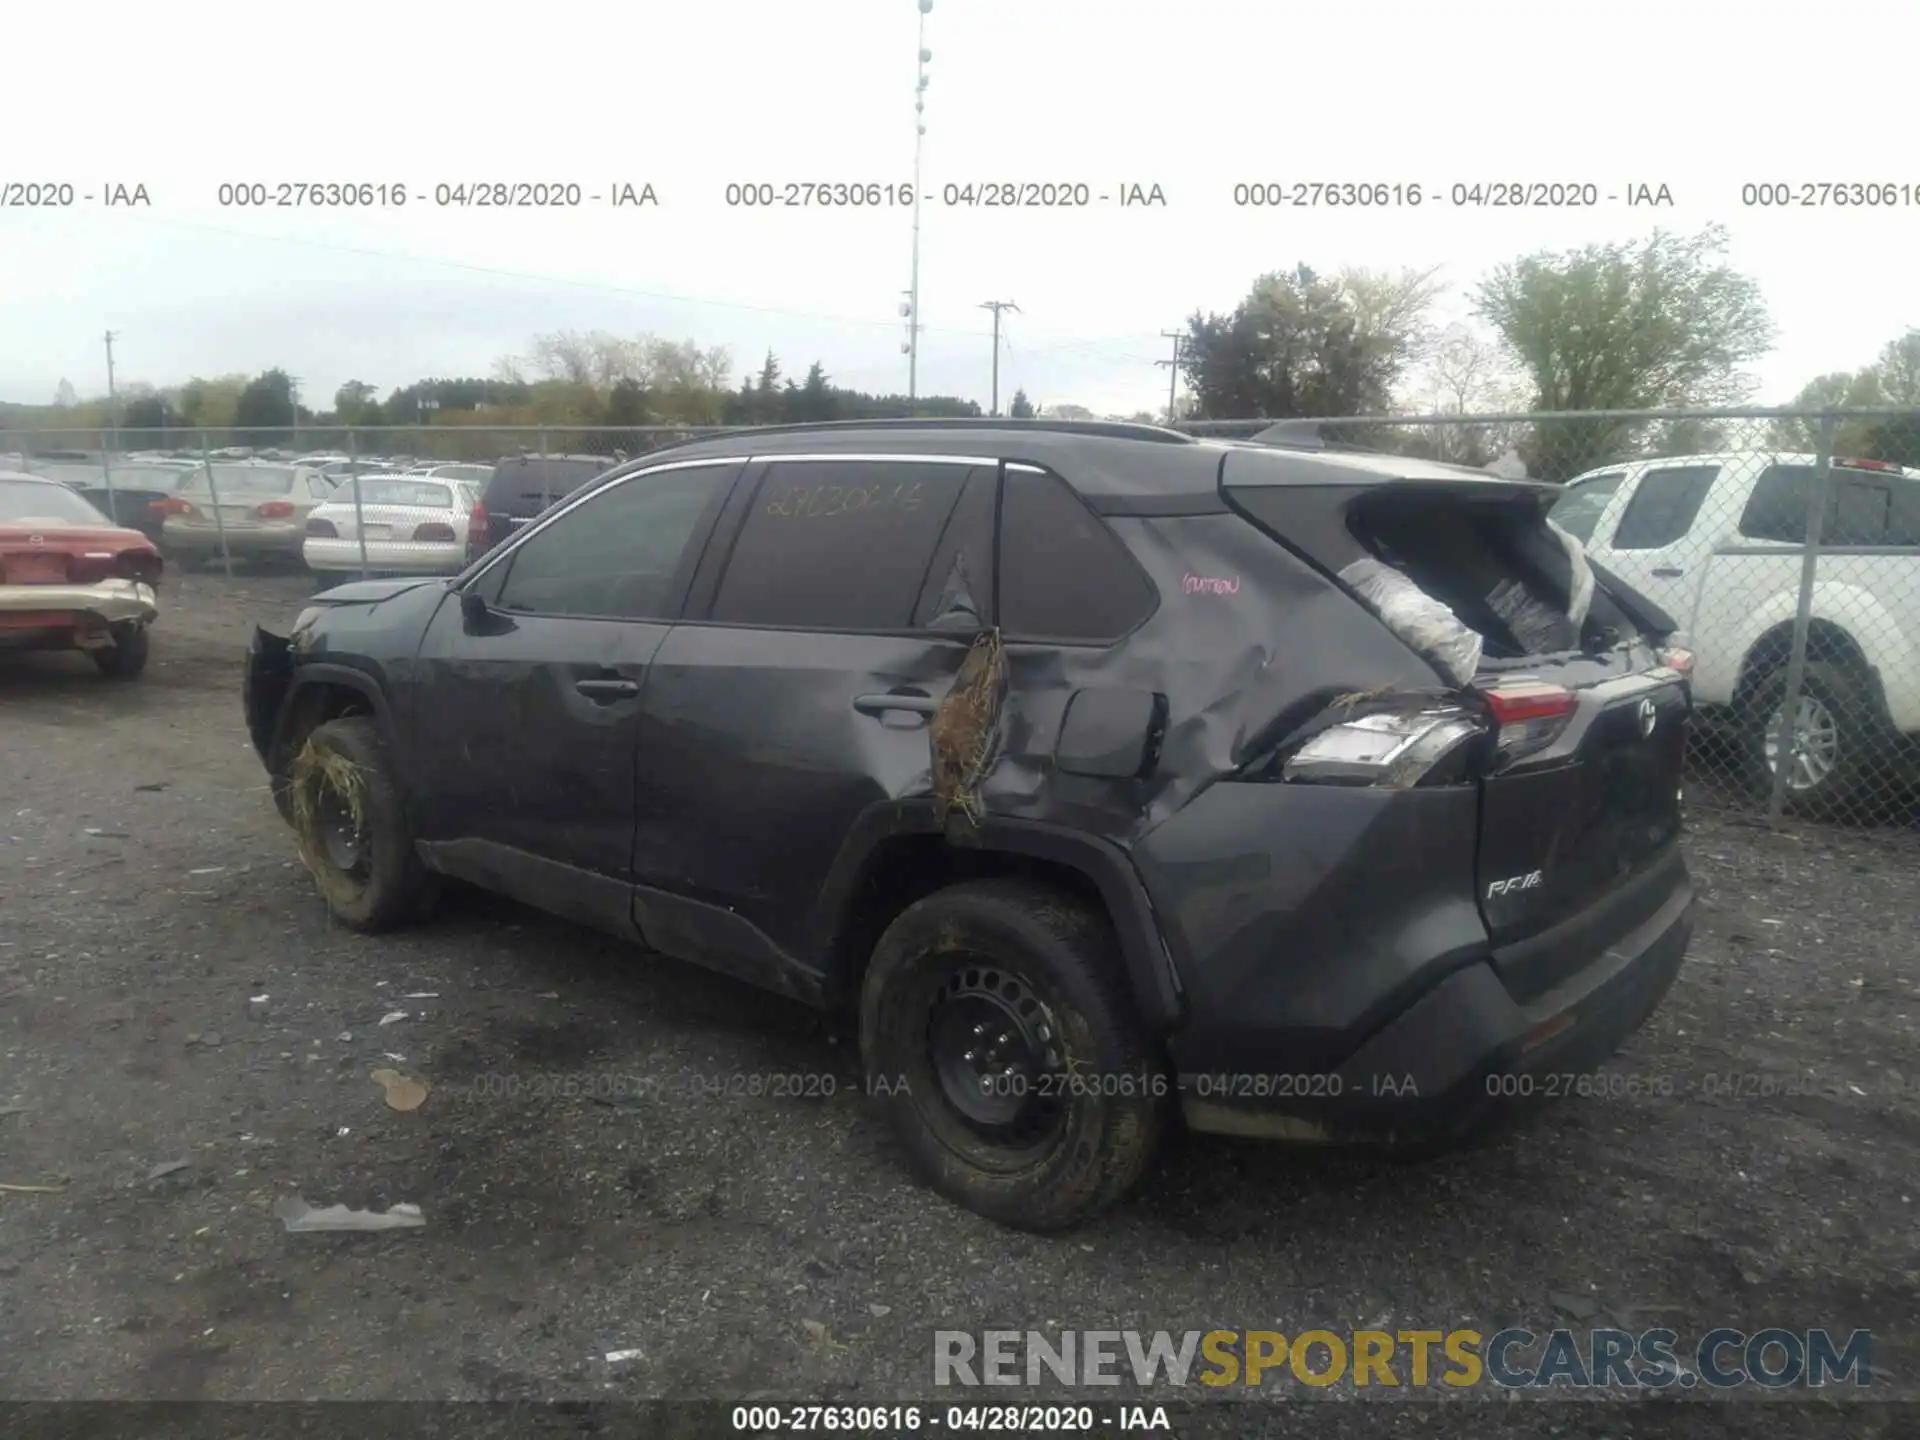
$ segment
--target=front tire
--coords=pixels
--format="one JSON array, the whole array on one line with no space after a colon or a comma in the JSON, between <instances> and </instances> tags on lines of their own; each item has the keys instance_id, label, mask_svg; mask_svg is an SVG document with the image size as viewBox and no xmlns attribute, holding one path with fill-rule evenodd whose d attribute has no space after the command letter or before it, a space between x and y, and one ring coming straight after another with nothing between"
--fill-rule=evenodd
<instances>
[{"instance_id":1,"label":"front tire","mask_svg":"<svg viewBox=\"0 0 1920 1440\"><path fill-rule=\"evenodd\" d=\"M387 749L373 718L352 715L316 726L290 766L286 784L286 800L301 855L332 915L348 928L364 933L380 933L424 916L430 910L437 887L417 856L401 796L391 773Z\"/></svg>"},{"instance_id":2,"label":"front tire","mask_svg":"<svg viewBox=\"0 0 1920 1440\"><path fill-rule=\"evenodd\" d=\"M1046 1232L1075 1226L1116 1202L1144 1176L1166 1135L1171 1086L1165 1065L1133 1014L1111 928L1100 913L1056 889L1022 880L997 879L956 884L908 906L880 938L863 985L860 1033L867 1080L919 1178L969 1210L1014 1228Z\"/></svg>"},{"instance_id":3,"label":"front tire","mask_svg":"<svg viewBox=\"0 0 1920 1440\"><path fill-rule=\"evenodd\" d=\"M131 680L140 676L146 667L150 652L150 638L147 626L136 623L122 623L110 627L113 643L110 647L92 650L90 654L97 668L106 677L119 680Z\"/></svg>"}]
</instances>

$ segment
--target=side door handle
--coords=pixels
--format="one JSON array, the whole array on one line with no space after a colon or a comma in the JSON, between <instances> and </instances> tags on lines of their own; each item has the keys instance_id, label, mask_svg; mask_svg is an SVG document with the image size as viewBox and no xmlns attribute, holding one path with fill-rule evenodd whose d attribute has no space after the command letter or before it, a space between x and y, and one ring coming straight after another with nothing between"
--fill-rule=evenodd
<instances>
[{"instance_id":1,"label":"side door handle","mask_svg":"<svg viewBox=\"0 0 1920 1440\"><path fill-rule=\"evenodd\" d=\"M1680 567L1664 566L1654 568L1649 572L1652 576L1660 578L1680 578L1684 572Z\"/></svg>"},{"instance_id":2,"label":"side door handle","mask_svg":"<svg viewBox=\"0 0 1920 1440\"><path fill-rule=\"evenodd\" d=\"M901 712L930 717L936 713L940 702L935 698L917 690L903 689L886 693L857 696L853 701L853 708L859 713L883 718L892 713Z\"/></svg>"},{"instance_id":3,"label":"side door handle","mask_svg":"<svg viewBox=\"0 0 1920 1440\"><path fill-rule=\"evenodd\" d=\"M622 678L590 678L577 681L575 685L577 693L597 701L608 701L636 696L642 691L639 681Z\"/></svg>"}]
</instances>

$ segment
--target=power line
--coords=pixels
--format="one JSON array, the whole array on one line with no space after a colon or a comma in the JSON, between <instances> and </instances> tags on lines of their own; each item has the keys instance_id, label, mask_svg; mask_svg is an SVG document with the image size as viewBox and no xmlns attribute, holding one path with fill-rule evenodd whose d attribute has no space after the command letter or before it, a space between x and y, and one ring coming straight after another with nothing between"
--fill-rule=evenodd
<instances>
[{"instance_id":1,"label":"power line","mask_svg":"<svg viewBox=\"0 0 1920 1440\"><path fill-rule=\"evenodd\" d=\"M1165 366L1169 368L1169 390L1167 412L1167 424L1175 424L1178 382L1186 336L1184 332L1162 332L1160 337L1174 341L1174 350L1172 358L1153 361L1156 366Z\"/></svg>"},{"instance_id":2,"label":"power line","mask_svg":"<svg viewBox=\"0 0 1920 1440\"><path fill-rule=\"evenodd\" d=\"M599 281L583 280L394 251L369 248L288 235L274 235L150 216L128 214L128 223L157 225L231 238L291 244L369 258L402 261L500 278L521 280L656 301L864 327L890 326L894 321L719 300L681 294L645 290ZM988 332L920 324L918 331L984 339Z\"/></svg>"},{"instance_id":3,"label":"power line","mask_svg":"<svg viewBox=\"0 0 1920 1440\"><path fill-rule=\"evenodd\" d=\"M981 304L981 308L990 310L993 315L993 326L992 381L990 415L995 416L999 414L998 408L1001 318L1002 312L1010 310L1020 314L1018 304L1011 300L990 300Z\"/></svg>"}]
</instances>

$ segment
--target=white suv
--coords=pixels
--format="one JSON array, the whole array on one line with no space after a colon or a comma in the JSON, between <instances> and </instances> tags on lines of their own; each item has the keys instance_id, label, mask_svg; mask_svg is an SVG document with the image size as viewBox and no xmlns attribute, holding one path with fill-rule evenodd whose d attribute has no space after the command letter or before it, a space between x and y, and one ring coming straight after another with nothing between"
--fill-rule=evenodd
<instances>
[{"instance_id":1,"label":"white suv","mask_svg":"<svg viewBox=\"0 0 1920 1440\"><path fill-rule=\"evenodd\" d=\"M1777 763L1787 663L1800 595L1806 536L1817 476L1817 456L1790 453L1740 452L1636 461L1589 472L1569 481L1551 513L1555 522L1584 542L1593 561L1660 603L1678 622L1696 659L1695 698L1704 707L1726 707L1757 779L1766 780ZM1805 677L1788 780L1790 798L1821 807L1851 794L1881 765L1907 760L1920 730L1920 473L1872 460L1836 460L1819 542Z\"/></svg>"}]
</instances>

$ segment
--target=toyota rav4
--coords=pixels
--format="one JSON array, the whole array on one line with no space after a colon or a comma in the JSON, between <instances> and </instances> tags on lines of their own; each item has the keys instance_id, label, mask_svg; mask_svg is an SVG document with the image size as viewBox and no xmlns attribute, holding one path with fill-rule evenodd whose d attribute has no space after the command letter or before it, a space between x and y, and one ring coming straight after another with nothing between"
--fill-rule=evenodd
<instances>
[{"instance_id":1,"label":"toyota rav4","mask_svg":"<svg viewBox=\"0 0 1920 1440\"><path fill-rule=\"evenodd\" d=\"M345 925L375 932L423 917L443 877L470 882L856 1019L868 1084L921 1176L964 1205L1017 1227L1062 1228L1115 1201L1141 1178L1172 1124L1230 1134L1433 1149L1498 1131L1527 1075L1595 1066L1645 1020L1674 978L1690 935L1693 893L1678 841L1690 657L1666 644L1674 622L1544 518L1556 490L1451 467L1284 441L1213 442L1155 427L934 421L788 427L704 439L626 463L563 501L450 580L362 581L317 595L285 636L256 631L244 686L247 725L321 896Z\"/></svg>"}]
</instances>

